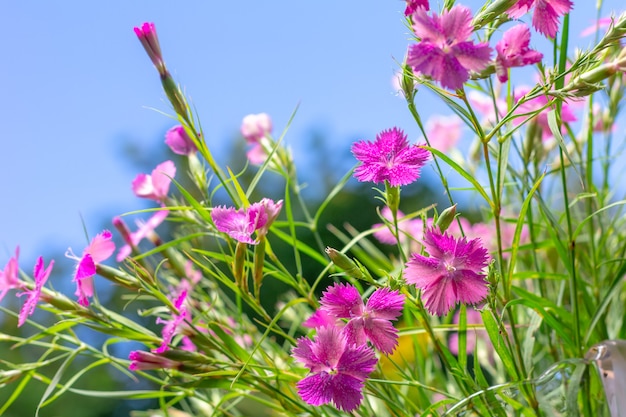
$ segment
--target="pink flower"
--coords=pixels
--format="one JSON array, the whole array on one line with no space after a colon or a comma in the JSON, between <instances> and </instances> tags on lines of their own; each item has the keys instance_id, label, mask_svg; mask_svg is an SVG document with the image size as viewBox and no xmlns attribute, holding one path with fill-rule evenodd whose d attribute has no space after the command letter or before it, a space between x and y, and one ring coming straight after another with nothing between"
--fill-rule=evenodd
<instances>
[{"instance_id":1,"label":"pink flower","mask_svg":"<svg viewBox=\"0 0 626 417\"><path fill-rule=\"evenodd\" d=\"M504 33L502 38L496 45L497 55L495 65L498 78L500 82L506 82L508 79L508 68L535 64L542 60L543 54L529 48L530 38L530 31L525 24L519 24L509 29Z\"/></svg>"},{"instance_id":2,"label":"pink flower","mask_svg":"<svg viewBox=\"0 0 626 417\"><path fill-rule=\"evenodd\" d=\"M171 320L165 320L159 317L157 318L156 323L159 324L164 324L162 331L162 343L158 348L153 350L154 353L161 353L169 349L169 346L174 336L185 319L188 315L187 307L185 305L187 294L186 290L181 293L174 302L174 306L179 312L172 314Z\"/></svg>"},{"instance_id":3,"label":"pink flower","mask_svg":"<svg viewBox=\"0 0 626 417\"><path fill-rule=\"evenodd\" d=\"M136 222L138 228L136 232L131 233L121 218L117 217L113 218L113 223L120 233L126 243L125 245L121 247L116 257L116 262L121 262L132 253L132 249L138 246L143 239L147 237L151 239L156 245L159 239L154 231L165 219L169 215L169 210L158 210L149 218L147 222L137 221Z\"/></svg>"},{"instance_id":4,"label":"pink flower","mask_svg":"<svg viewBox=\"0 0 626 417\"><path fill-rule=\"evenodd\" d=\"M172 128L167 131L165 137L166 137L165 142L169 147L175 154L184 155L189 155L193 154L197 152L197 148L193 141L188 135L185 129L181 124Z\"/></svg>"},{"instance_id":5,"label":"pink flower","mask_svg":"<svg viewBox=\"0 0 626 417\"><path fill-rule=\"evenodd\" d=\"M405 297L397 291L392 291L387 288L378 288L372 294L365 305L356 287L349 284L338 283L333 286L327 288L320 300L321 307L337 318L344 318L349 320L344 329L348 343L358 345L365 344L369 338L374 347L385 354L391 354L397 345L398 334L391 321L396 320L401 314Z\"/></svg>"},{"instance_id":6,"label":"pink flower","mask_svg":"<svg viewBox=\"0 0 626 417\"><path fill-rule=\"evenodd\" d=\"M342 327L344 324L328 311L322 308L319 308L305 321L301 324L305 327L318 329L318 328L330 326Z\"/></svg>"},{"instance_id":7,"label":"pink flower","mask_svg":"<svg viewBox=\"0 0 626 417\"><path fill-rule=\"evenodd\" d=\"M597 20L595 24L586 28L582 31L580 35L581 37L585 37L594 34L599 31L599 29L608 27L613 23L614 19L615 18L609 17L605 17Z\"/></svg>"},{"instance_id":8,"label":"pink flower","mask_svg":"<svg viewBox=\"0 0 626 417\"><path fill-rule=\"evenodd\" d=\"M379 183L387 181L393 186L407 185L417 180L420 175L420 170L429 157L429 152L415 145L408 145L407 137L401 129L395 127L381 132L376 137L375 142L365 141L356 142L352 146L352 153L362 164L356 168L354 175L358 180L364 182L368 181Z\"/></svg>"},{"instance_id":9,"label":"pink flower","mask_svg":"<svg viewBox=\"0 0 626 417\"><path fill-rule=\"evenodd\" d=\"M461 137L462 122L460 118L454 114L450 116L434 116L429 119L426 124L426 129L431 148L432 147L440 151L446 153L455 147Z\"/></svg>"},{"instance_id":10,"label":"pink flower","mask_svg":"<svg viewBox=\"0 0 626 417\"><path fill-rule=\"evenodd\" d=\"M5 267L4 270L0 270L0 302L9 290L14 289L21 288L22 284L20 280L18 275L19 271L18 265L19 251L19 245L15 251L15 256L10 258Z\"/></svg>"},{"instance_id":11,"label":"pink flower","mask_svg":"<svg viewBox=\"0 0 626 417\"><path fill-rule=\"evenodd\" d=\"M545 108L548 103L548 98L544 94L531 100L523 102L516 110L515 114L522 114L531 113L539 111L538 114L531 119L535 121L542 131L542 138L545 140L552 138L553 135L548 122L548 111L555 106L552 106ZM565 101L564 101L561 108L561 119L563 123L575 122L577 119L575 115L572 111L569 104ZM528 87L521 87L513 91L516 103L520 101L530 90ZM512 119L514 123L518 124L525 120L527 116Z\"/></svg>"},{"instance_id":12,"label":"pink flower","mask_svg":"<svg viewBox=\"0 0 626 417\"><path fill-rule=\"evenodd\" d=\"M214 208L211 212L211 216L218 231L225 233L239 242L251 244L258 244L258 240L252 238L252 234L256 231L258 236L267 234L269 228L278 215L282 207L282 199L275 203L273 200L265 198L260 202L255 203L247 208L236 209L232 207L219 206Z\"/></svg>"},{"instance_id":13,"label":"pink flower","mask_svg":"<svg viewBox=\"0 0 626 417\"><path fill-rule=\"evenodd\" d=\"M476 44L467 40L473 32L471 9L458 5L438 16L434 14L430 18L424 9L417 9L412 17L414 34L422 41L409 47L407 62L415 71L430 76L444 87L453 90L461 88L469 78L469 71L480 71L486 68L490 62L491 49L487 43Z\"/></svg>"},{"instance_id":14,"label":"pink flower","mask_svg":"<svg viewBox=\"0 0 626 417\"><path fill-rule=\"evenodd\" d=\"M23 292L17 294L18 296L27 295L27 299L21 309L18 318L18 327L22 326L25 322L27 317L33 314L40 297L42 288L48 279L54 264L54 260L50 261L49 266L44 270L45 265L44 262L43 257L40 256L37 261L33 273L35 284L33 289L28 289Z\"/></svg>"},{"instance_id":15,"label":"pink flower","mask_svg":"<svg viewBox=\"0 0 626 417\"><path fill-rule=\"evenodd\" d=\"M532 19L532 23L534 28L543 34L551 38L555 37L558 29L559 17L568 13L572 9L573 5L572 1L568 0L519 0L507 11L510 17L515 19L519 18L528 12L534 6L534 11Z\"/></svg>"},{"instance_id":16,"label":"pink flower","mask_svg":"<svg viewBox=\"0 0 626 417\"><path fill-rule=\"evenodd\" d=\"M400 242L405 242L409 236L420 239L423 234L423 222L421 218L405 220L398 220L398 225ZM382 243L392 245L397 244L397 239L388 227L382 229L374 232L374 237ZM391 211L387 205L380 211L383 217L391 223L393 218ZM382 227L384 223L377 223L372 226L373 229ZM397 216L399 219L404 217L404 213L398 211Z\"/></svg>"},{"instance_id":17,"label":"pink flower","mask_svg":"<svg viewBox=\"0 0 626 417\"><path fill-rule=\"evenodd\" d=\"M507 108L507 104L503 99L496 97L494 106L494 100L488 95L474 91L470 91L467 95L468 100L476 112L481 114L484 119L480 123L488 123L493 125L496 123L497 117L496 116L502 117L506 114Z\"/></svg>"},{"instance_id":18,"label":"pink flower","mask_svg":"<svg viewBox=\"0 0 626 417\"><path fill-rule=\"evenodd\" d=\"M139 174L132 183L132 187L133 191L137 197L152 199L158 202L163 202L167 197L169 190L171 179L175 176L176 170L175 164L169 160L160 164L152 171L151 175L143 174Z\"/></svg>"},{"instance_id":19,"label":"pink flower","mask_svg":"<svg viewBox=\"0 0 626 417\"><path fill-rule=\"evenodd\" d=\"M115 245L112 240L112 235L108 230L104 230L103 232L94 237L89 245L83 251L81 258L76 257L73 253L70 248L66 254L67 257L78 261L73 281L78 285L75 294L78 298L78 303L84 306L89 306L89 298L94 296L94 292L93 277L96 273L96 264L100 263L109 258L115 250Z\"/></svg>"},{"instance_id":20,"label":"pink flower","mask_svg":"<svg viewBox=\"0 0 626 417\"><path fill-rule=\"evenodd\" d=\"M155 26L153 22L146 22L140 27L135 27L134 31L142 45L147 53L153 64L157 69L161 75L165 75L166 71L161 51Z\"/></svg>"},{"instance_id":21,"label":"pink flower","mask_svg":"<svg viewBox=\"0 0 626 417\"><path fill-rule=\"evenodd\" d=\"M129 366L129 370L134 371L164 369L177 369L180 367L181 363L167 358L159 354L143 351L132 351L129 355L129 360L132 362Z\"/></svg>"},{"instance_id":22,"label":"pink flower","mask_svg":"<svg viewBox=\"0 0 626 417\"><path fill-rule=\"evenodd\" d=\"M373 350L366 345L357 346L349 343L341 330L335 327L324 327L319 329L317 335L313 341L305 337L298 339L296 347L292 351L292 356L310 369L311 374L297 383L298 392L302 399L310 405L318 406L332 402L338 409L349 412L358 408L363 397L362 392L364 382L375 367L377 360Z\"/></svg>"},{"instance_id":23,"label":"pink flower","mask_svg":"<svg viewBox=\"0 0 626 417\"><path fill-rule=\"evenodd\" d=\"M429 10L429 4L428 0L406 0L406 7L404 13L405 17L413 14L418 8L422 8L427 11Z\"/></svg>"},{"instance_id":24,"label":"pink flower","mask_svg":"<svg viewBox=\"0 0 626 417\"><path fill-rule=\"evenodd\" d=\"M441 234L433 230L425 232L424 246L430 257L414 254L407 264L405 272L406 281L422 290L422 297L426 308L431 314L446 315L456 303L475 304L481 301L487 296L488 287L483 270L487 265L488 253L482 246L479 239L468 240L464 238L457 239L447 234Z\"/></svg>"},{"instance_id":25,"label":"pink flower","mask_svg":"<svg viewBox=\"0 0 626 417\"><path fill-rule=\"evenodd\" d=\"M242 136L250 143L257 143L262 138L271 133L273 127L272 125L272 121L269 115L265 113L260 113L258 114L249 114L243 118L241 128L240 128Z\"/></svg>"}]
</instances>

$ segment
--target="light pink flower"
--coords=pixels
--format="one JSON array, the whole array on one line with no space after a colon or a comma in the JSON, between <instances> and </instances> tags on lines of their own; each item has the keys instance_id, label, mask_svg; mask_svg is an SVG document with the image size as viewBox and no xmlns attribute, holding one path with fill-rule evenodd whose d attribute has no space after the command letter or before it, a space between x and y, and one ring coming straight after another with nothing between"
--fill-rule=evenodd
<instances>
[{"instance_id":1,"label":"light pink flower","mask_svg":"<svg viewBox=\"0 0 626 417\"><path fill-rule=\"evenodd\" d=\"M441 316L447 314L456 303L475 304L483 300L488 294L488 287L483 269L487 266L488 252L481 244L479 239L468 240L464 238L457 239L445 233L441 234L433 230L425 232L424 246L430 257L412 253L412 257L406 265L405 276L407 283L412 284L422 291L422 298L426 308L430 313Z\"/></svg>"},{"instance_id":2,"label":"light pink flower","mask_svg":"<svg viewBox=\"0 0 626 417\"><path fill-rule=\"evenodd\" d=\"M519 24L509 29L504 33L502 38L496 45L497 55L495 65L496 69L496 73L500 82L506 82L508 79L508 68L530 65L540 62L543 58L543 54L529 48L530 38L530 29L524 24Z\"/></svg>"},{"instance_id":3,"label":"light pink flower","mask_svg":"<svg viewBox=\"0 0 626 417\"><path fill-rule=\"evenodd\" d=\"M495 126L496 121L498 120L496 116L500 118L506 114L507 108L507 104L503 99L496 97L494 106L494 101L492 98L485 94L472 90L467 95L468 100L475 111L483 116L481 123L487 123Z\"/></svg>"},{"instance_id":4,"label":"light pink flower","mask_svg":"<svg viewBox=\"0 0 626 417\"><path fill-rule=\"evenodd\" d=\"M350 412L358 408L363 398L362 391L364 382L375 367L377 360L373 350L366 345L356 345L349 343L341 330L335 327L324 327L319 329L314 341L305 337L298 339L296 347L292 351L292 356L311 370L310 374L297 383L298 393L307 404L318 406L332 402L339 410Z\"/></svg>"},{"instance_id":5,"label":"light pink flower","mask_svg":"<svg viewBox=\"0 0 626 417\"><path fill-rule=\"evenodd\" d=\"M426 131L431 147L435 148L440 151L446 153L455 147L462 135L462 122L460 118L454 114L450 116L434 116L429 119L426 124Z\"/></svg>"},{"instance_id":6,"label":"light pink flower","mask_svg":"<svg viewBox=\"0 0 626 417\"><path fill-rule=\"evenodd\" d=\"M402 243L406 242L408 236L412 237L416 239L421 239L423 232L423 222L421 218L415 218L417 219L403 220L399 220L398 225L400 242ZM392 245L397 244L397 239L388 227L385 227L380 230L374 232L374 237L382 243ZM381 211L381 215L391 223L393 219L391 211L387 205ZM373 229L378 228L383 226L383 222L372 225ZM398 211L397 216L399 219L404 217L404 213ZM432 224L432 219L429 220Z\"/></svg>"},{"instance_id":7,"label":"light pink flower","mask_svg":"<svg viewBox=\"0 0 626 417\"><path fill-rule=\"evenodd\" d=\"M18 265L19 253L19 245L15 251L15 256L11 257L5 266L4 270L0 270L0 302L9 290L14 289L20 288L23 286L20 280L18 275L19 271Z\"/></svg>"},{"instance_id":8,"label":"light pink flower","mask_svg":"<svg viewBox=\"0 0 626 417\"><path fill-rule=\"evenodd\" d=\"M405 297L397 291L393 291L388 288L379 288L372 293L365 305L357 288L349 284L336 283L335 285L327 288L320 300L322 308L338 318L349 319L344 329L348 343L359 345L365 344L369 340L375 348L386 354L391 354L396 348L398 335L397 331L391 322L395 320L401 315Z\"/></svg>"},{"instance_id":9,"label":"light pink flower","mask_svg":"<svg viewBox=\"0 0 626 417\"><path fill-rule=\"evenodd\" d=\"M422 8L427 11L429 10L429 1L427 0L406 0L406 7L404 13L405 17L413 14L418 8Z\"/></svg>"},{"instance_id":10,"label":"light pink flower","mask_svg":"<svg viewBox=\"0 0 626 417\"><path fill-rule=\"evenodd\" d=\"M415 145L409 145L407 137L401 129L394 127L394 128L380 132L374 142L368 141L360 141L352 144L352 152L358 161L363 162L355 170L354 175L359 181L381 183L387 180L392 187L410 184L419 178L421 168L429 158L429 152Z\"/></svg>"},{"instance_id":11,"label":"light pink flower","mask_svg":"<svg viewBox=\"0 0 626 417\"><path fill-rule=\"evenodd\" d=\"M553 135L548 122L548 112L555 106L545 107L548 102L548 98L544 94L531 100L524 102L516 109L515 114L520 114L532 113L544 108L538 114L531 119L535 121L542 131L542 136L543 140L551 139ZM564 100L561 109L561 119L563 123L575 122L577 119L575 115L572 111L569 104ZM516 102L518 102L531 90L527 87L523 86L514 90L514 97ZM519 124L523 122L528 116L514 118L512 123Z\"/></svg>"},{"instance_id":12,"label":"light pink flower","mask_svg":"<svg viewBox=\"0 0 626 417\"><path fill-rule=\"evenodd\" d=\"M191 155L197 152L197 147L187 133L185 129L181 124L172 128L167 131L165 137L166 137L165 142L169 147L175 154L184 155Z\"/></svg>"},{"instance_id":13,"label":"light pink flower","mask_svg":"<svg viewBox=\"0 0 626 417\"><path fill-rule=\"evenodd\" d=\"M243 118L241 128L241 135L250 143L256 143L265 136L271 133L273 127L272 125L272 121L269 115L265 113L261 113L257 114L249 114Z\"/></svg>"},{"instance_id":14,"label":"light pink flower","mask_svg":"<svg viewBox=\"0 0 626 417\"><path fill-rule=\"evenodd\" d=\"M166 71L155 26L153 22L145 22L139 27L135 27L134 31L155 67L156 67L160 74L164 75Z\"/></svg>"},{"instance_id":15,"label":"light pink flower","mask_svg":"<svg viewBox=\"0 0 626 417\"><path fill-rule=\"evenodd\" d=\"M469 78L469 71L481 71L489 65L491 49L487 43L474 44L474 42L468 40L473 31L471 9L456 4L452 9L444 11L440 17L433 13L431 18L424 9L417 9L412 17L414 33L421 41L409 47L407 62L415 71L431 77L440 83L443 87L454 90L461 88Z\"/></svg>"},{"instance_id":16,"label":"light pink flower","mask_svg":"<svg viewBox=\"0 0 626 417\"><path fill-rule=\"evenodd\" d=\"M25 322L28 316L32 315L41 295L41 290L48 279L54 264L54 260L51 260L48 267L44 269L45 265L43 259L40 255L35 265L33 275L35 284L33 289L28 289L23 292L16 294L20 297L24 295L28 296L20 311L18 318L18 327L22 326Z\"/></svg>"},{"instance_id":17,"label":"light pink flower","mask_svg":"<svg viewBox=\"0 0 626 417\"><path fill-rule=\"evenodd\" d=\"M558 28L560 16L567 14L572 9L573 5L572 1L568 0L518 0L508 11L508 15L512 18L517 19L527 13L534 7L532 22L534 28L543 34L551 38L555 38Z\"/></svg>"},{"instance_id":18,"label":"light pink flower","mask_svg":"<svg viewBox=\"0 0 626 417\"><path fill-rule=\"evenodd\" d=\"M132 183L132 187L133 191L137 197L152 199L158 202L162 202L166 200L172 178L175 176L176 170L176 166L172 161L168 160L160 164L152 171L151 175L143 174L139 174Z\"/></svg>"},{"instance_id":19,"label":"light pink flower","mask_svg":"<svg viewBox=\"0 0 626 417\"><path fill-rule=\"evenodd\" d=\"M255 203L246 208L236 209L232 207L219 206L212 209L211 216L218 231L225 233L239 242L251 244L258 244L258 240L252 238L252 233L257 232L257 236L262 236L268 233L269 228L278 215L282 207L283 202L280 200L276 203L270 199L265 198L259 202Z\"/></svg>"},{"instance_id":20,"label":"light pink flower","mask_svg":"<svg viewBox=\"0 0 626 417\"><path fill-rule=\"evenodd\" d=\"M80 258L74 255L70 248L66 253L67 257L78 261L75 272L73 281L77 286L75 294L78 298L78 303L84 306L89 306L89 298L93 297L94 291L93 277L96 273L96 264L100 263L109 258L115 250L115 246L110 231L104 230L103 232L94 237L90 243L84 250Z\"/></svg>"},{"instance_id":21,"label":"light pink flower","mask_svg":"<svg viewBox=\"0 0 626 417\"><path fill-rule=\"evenodd\" d=\"M121 262L132 253L133 247L137 247L144 238L149 238L154 242L158 241L158 236L153 232L165 219L169 215L169 210L163 209L155 212L145 223L139 220L135 221L138 228L135 232L131 233L121 218L117 217L113 218L113 223L120 233L126 243L125 245L121 247L116 257L116 262Z\"/></svg>"},{"instance_id":22,"label":"light pink flower","mask_svg":"<svg viewBox=\"0 0 626 417\"><path fill-rule=\"evenodd\" d=\"M491 363L493 359L493 347L486 331L472 328L466 328L466 351L468 355L476 354L476 346L478 341L482 341L487 349L486 355L489 359ZM468 308L466 316L467 324L483 324L481 313L473 308ZM459 332L453 332L448 341L448 346L450 351L454 356L459 354ZM454 314L453 323L459 323L460 317L459 310Z\"/></svg>"},{"instance_id":23,"label":"light pink flower","mask_svg":"<svg viewBox=\"0 0 626 417\"><path fill-rule=\"evenodd\" d=\"M173 313L170 320L165 320L160 317L157 318L156 323L159 324L164 324L162 331L162 342L160 346L152 351L155 353L161 353L169 349L169 346L174 336L185 319L189 315L185 304L187 295L187 291L183 291L176 299L174 302L174 306L178 311L178 313Z\"/></svg>"},{"instance_id":24,"label":"light pink flower","mask_svg":"<svg viewBox=\"0 0 626 417\"><path fill-rule=\"evenodd\" d=\"M609 17L605 17L597 20L595 24L586 28L582 31L580 35L581 37L585 37L594 34L599 31L599 29L608 27L613 23L614 19L615 18Z\"/></svg>"}]
</instances>

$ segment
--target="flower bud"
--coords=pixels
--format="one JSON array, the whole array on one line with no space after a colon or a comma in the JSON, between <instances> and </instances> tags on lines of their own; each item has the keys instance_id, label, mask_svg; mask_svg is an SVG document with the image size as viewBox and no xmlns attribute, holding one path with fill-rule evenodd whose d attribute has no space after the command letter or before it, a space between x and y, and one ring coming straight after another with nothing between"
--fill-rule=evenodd
<instances>
[{"instance_id":1,"label":"flower bud","mask_svg":"<svg viewBox=\"0 0 626 417\"><path fill-rule=\"evenodd\" d=\"M160 354L144 351L132 351L129 355L129 359L131 363L128 368L133 371L142 370L169 369L178 369L182 363L166 358Z\"/></svg>"},{"instance_id":2,"label":"flower bud","mask_svg":"<svg viewBox=\"0 0 626 417\"><path fill-rule=\"evenodd\" d=\"M437 220L436 224L442 233L446 231L450 225L454 220L456 216L456 204L452 205L454 206L449 207L442 212L439 216Z\"/></svg>"},{"instance_id":3,"label":"flower bud","mask_svg":"<svg viewBox=\"0 0 626 417\"><path fill-rule=\"evenodd\" d=\"M166 133L165 138L165 142L168 146L175 154L188 156L197 152L197 148L195 144L186 131L185 126L179 125L169 129Z\"/></svg>"},{"instance_id":4,"label":"flower bud","mask_svg":"<svg viewBox=\"0 0 626 417\"><path fill-rule=\"evenodd\" d=\"M155 26L153 22L145 22L139 27L135 27L134 31L149 57L159 73L162 77L167 71L163 59Z\"/></svg>"},{"instance_id":5,"label":"flower bud","mask_svg":"<svg viewBox=\"0 0 626 417\"><path fill-rule=\"evenodd\" d=\"M358 265L351 259L346 255L342 253L331 247L328 247L324 250L334 264L345 272L349 276L359 279L365 278Z\"/></svg>"}]
</instances>

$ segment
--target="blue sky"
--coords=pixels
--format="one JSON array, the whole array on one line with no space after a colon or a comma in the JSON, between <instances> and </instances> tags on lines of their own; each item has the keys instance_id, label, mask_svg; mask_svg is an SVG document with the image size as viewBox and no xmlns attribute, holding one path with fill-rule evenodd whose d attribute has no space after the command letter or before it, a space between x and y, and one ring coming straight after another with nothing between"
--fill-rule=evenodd
<instances>
[{"instance_id":1,"label":"blue sky","mask_svg":"<svg viewBox=\"0 0 626 417\"><path fill-rule=\"evenodd\" d=\"M347 148L353 139L373 139L378 131L397 125L405 129L413 141L420 138L402 99L395 95L390 80L405 52L410 35L403 21L404 2L398 0L294 2L290 1L185 2L143 1L83 2L4 2L0 16L0 78L3 82L3 98L0 102L3 144L0 154L0 186L3 202L0 209L0 268L20 244L24 269L29 270L35 257L53 247L81 249L86 244L81 215L91 236L99 232L101 213L122 213L145 207L133 194L129 185L137 173L119 157L125 140L145 149L163 146L163 133L175 123L152 108L169 112L156 72L131 29L145 21L155 21L168 68L190 97L201 119L207 141L217 147L236 137L242 117L249 113L267 112L273 117L275 130L281 131L298 102L301 106L287 138L299 159L297 140L316 126L322 126L332 144ZM577 30L593 22L595 0L576 1L572 19ZM433 111L448 114L429 94L420 94L419 103L426 116ZM574 40L585 46L591 40L581 40L574 31ZM618 1L605 2L607 14ZM467 1L474 9L479 2ZM533 43L540 36L533 32Z\"/></svg>"}]
</instances>

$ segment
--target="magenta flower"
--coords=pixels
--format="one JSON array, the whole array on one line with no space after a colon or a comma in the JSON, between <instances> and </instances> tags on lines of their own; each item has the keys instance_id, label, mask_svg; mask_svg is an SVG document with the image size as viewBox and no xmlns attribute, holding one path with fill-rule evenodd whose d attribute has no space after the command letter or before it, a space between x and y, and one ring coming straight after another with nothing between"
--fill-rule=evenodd
<instances>
[{"instance_id":1,"label":"magenta flower","mask_svg":"<svg viewBox=\"0 0 626 417\"><path fill-rule=\"evenodd\" d=\"M468 240L464 238L457 239L445 233L441 234L433 230L425 232L424 246L430 257L413 254L405 271L405 278L408 283L413 284L422 291L422 298L426 308L430 313L441 316L447 314L456 303L475 304L487 297L488 287L483 270L487 265L488 253L486 249L482 247L480 239Z\"/></svg>"},{"instance_id":2,"label":"magenta flower","mask_svg":"<svg viewBox=\"0 0 626 417\"><path fill-rule=\"evenodd\" d=\"M405 17L413 14L418 8L422 8L427 11L429 10L429 4L428 0L406 0L406 7L404 13Z\"/></svg>"},{"instance_id":3,"label":"magenta flower","mask_svg":"<svg viewBox=\"0 0 626 417\"><path fill-rule=\"evenodd\" d=\"M134 232L131 233L126 225L121 218L117 217L113 218L113 223L120 233L126 243L125 245L121 247L116 257L116 261L121 262L132 253L132 249L138 246L141 241L145 238L149 238L153 243L158 244L159 240L160 240L154 231L165 219L169 215L169 210L157 210L145 223L141 221L136 221L138 229Z\"/></svg>"},{"instance_id":4,"label":"magenta flower","mask_svg":"<svg viewBox=\"0 0 626 417\"><path fill-rule=\"evenodd\" d=\"M135 371L163 369L178 369L182 363L167 358L159 354L143 351L132 351L129 355L129 359L131 362L128 370Z\"/></svg>"},{"instance_id":5,"label":"magenta flower","mask_svg":"<svg viewBox=\"0 0 626 417\"><path fill-rule=\"evenodd\" d=\"M487 43L474 44L474 42L468 40L473 30L471 9L458 5L438 16L434 14L430 18L425 10L421 8L416 10L412 17L414 34L420 39L419 43L410 46L407 58L407 64L411 66L414 71L430 76L444 87L453 90L462 88L463 84L469 79L469 71L481 71L489 65L491 50Z\"/></svg>"},{"instance_id":6,"label":"magenta flower","mask_svg":"<svg viewBox=\"0 0 626 417\"><path fill-rule=\"evenodd\" d=\"M256 230L258 237L267 234L269 228L278 215L282 207L282 199L275 203L273 200L265 198L260 202L255 203L247 208L236 209L232 207L219 206L214 208L211 212L211 216L218 231L225 233L239 242L251 244L258 244L258 240L252 239L252 235Z\"/></svg>"},{"instance_id":7,"label":"magenta flower","mask_svg":"<svg viewBox=\"0 0 626 417\"><path fill-rule=\"evenodd\" d=\"M504 33L502 38L496 45L497 56L495 61L496 73L500 82L506 82L508 79L508 68L530 65L540 62L543 58L543 54L529 48L530 38L530 29L524 24L519 24L509 29Z\"/></svg>"},{"instance_id":8,"label":"magenta flower","mask_svg":"<svg viewBox=\"0 0 626 417\"><path fill-rule=\"evenodd\" d=\"M0 270L0 302L9 290L14 289L21 288L22 284L20 280L18 275L19 271L18 265L19 253L19 245L15 251L15 256L10 258L5 267L4 270Z\"/></svg>"},{"instance_id":9,"label":"magenta flower","mask_svg":"<svg viewBox=\"0 0 626 417\"><path fill-rule=\"evenodd\" d=\"M332 402L339 410L350 412L358 408L363 397L362 392L364 382L375 367L377 360L373 350L366 345L357 346L349 343L341 330L335 327L324 327L319 329L314 341L304 337L298 339L297 345L292 351L292 356L310 369L311 374L297 383L298 392L302 399L310 405L318 406Z\"/></svg>"},{"instance_id":10,"label":"magenta flower","mask_svg":"<svg viewBox=\"0 0 626 417\"><path fill-rule=\"evenodd\" d=\"M89 306L89 298L93 297L94 291L93 277L96 273L96 264L100 263L109 258L115 250L115 245L112 240L112 235L108 230L104 230L103 232L94 237L89 245L84 250L80 258L74 255L70 248L66 253L67 257L78 261L73 281L77 286L75 294L78 298L78 303L84 306Z\"/></svg>"},{"instance_id":11,"label":"magenta flower","mask_svg":"<svg viewBox=\"0 0 626 417\"><path fill-rule=\"evenodd\" d=\"M163 202L167 197L172 179L175 175L176 171L176 166L172 161L168 160L160 164L152 171L151 175L143 174L139 174L132 183L132 187L133 191L137 197L152 199L158 202Z\"/></svg>"},{"instance_id":12,"label":"magenta flower","mask_svg":"<svg viewBox=\"0 0 626 417\"><path fill-rule=\"evenodd\" d=\"M358 161L363 162L355 170L354 176L360 181L365 182L369 181L379 183L387 181L393 186L407 185L417 180L420 175L420 170L430 156L429 152L415 145L409 145L407 137L401 129L394 127L394 128L380 132L374 142L368 141L360 141L352 144L352 152Z\"/></svg>"},{"instance_id":13,"label":"magenta flower","mask_svg":"<svg viewBox=\"0 0 626 417\"><path fill-rule=\"evenodd\" d=\"M391 354L397 345L398 334L391 321L396 320L401 314L405 297L397 291L392 291L387 288L379 288L373 292L365 305L356 287L349 284L338 283L326 289L320 300L321 307L337 318L349 319L344 329L349 344L363 345L369 339L374 347L385 354Z\"/></svg>"},{"instance_id":14,"label":"magenta flower","mask_svg":"<svg viewBox=\"0 0 626 417\"><path fill-rule=\"evenodd\" d=\"M33 275L35 283L34 288L25 290L25 291L17 294L18 296L27 295L27 299L21 309L18 318L18 327L22 326L25 322L27 317L33 314L40 297L42 288L48 279L54 264L54 260L51 260L48 267L44 269L45 265L43 259L40 255L35 265Z\"/></svg>"},{"instance_id":15,"label":"magenta flower","mask_svg":"<svg viewBox=\"0 0 626 417\"><path fill-rule=\"evenodd\" d=\"M155 26L153 22L145 22L139 27L135 27L134 31L142 45L147 53L153 64L161 75L165 75L166 71Z\"/></svg>"},{"instance_id":16,"label":"magenta flower","mask_svg":"<svg viewBox=\"0 0 626 417\"><path fill-rule=\"evenodd\" d=\"M166 137L165 142L169 147L175 154L184 155L191 155L197 152L197 147L187 133L185 129L181 124L172 128L167 131L165 137Z\"/></svg>"},{"instance_id":17,"label":"magenta flower","mask_svg":"<svg viewBox=\"0 0 626 417\"><path fill-rule=\"evenodd\" d=\"M322 308L319 308L306 320L301 324L305 327L317 329L328 326L343 327L343 322L326 310Z\"/></svg>"},{"instance_id":18,"label":"magenta flower","mask_svg":"<svg viewBox=\"0 0 626 417\"><path fill-rule=\"evenodd\" d=\"M567 14L572 9L573 5L572 0L518 0L507 12L510 17L514 19L519 18L528 12L534 5L534 11L532 19L532 23L534 28L543 34L551 38L555 38L558 28L559 20L560 16Z\"/></svg>"},{"instance_id":19,"label":"magenta flower","mask_svg":"<svg viewBox=\"0 0 626 417\"><path fill-rule=\"evenodd\" d=\"M159 317L157 318L156 323L159 324L164 324L162 331L162 342L160 346L152 351L155 353L161 353L169 349L169 346L174 336L185 319L188 315L187 307L184 305L187 295L187 291L182 291L181 293L174 302L174 306L179 312L172 314L171 320L165 320Z\"/></svg>"}]
</instances>

